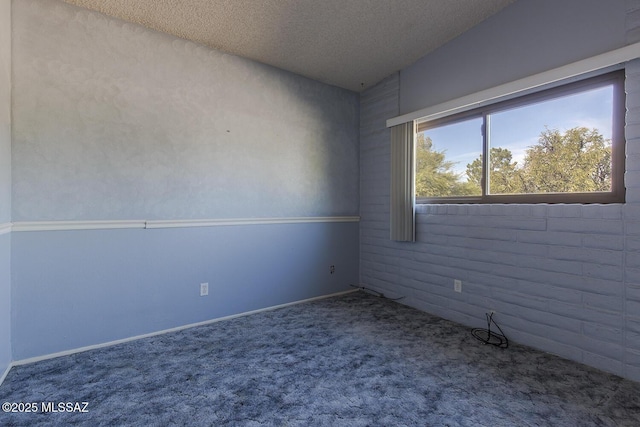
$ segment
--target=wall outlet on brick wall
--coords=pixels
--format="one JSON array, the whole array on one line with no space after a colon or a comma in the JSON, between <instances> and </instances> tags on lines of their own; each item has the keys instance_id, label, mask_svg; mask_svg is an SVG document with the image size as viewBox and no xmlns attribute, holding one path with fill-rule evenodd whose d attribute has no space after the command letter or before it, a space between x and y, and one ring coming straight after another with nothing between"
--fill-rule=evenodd
<instances>
[{"instance_id":1,"label":"wall outlet on brick wall","mask_svg":"<svg viewBox=\"0 0 640 427\"><path fill-rule=\"evenodd\" d=\"M455 279L454 282L454 291L457 292L462 292L462 284L461 280Z\"/></svg>"}]
</instances>

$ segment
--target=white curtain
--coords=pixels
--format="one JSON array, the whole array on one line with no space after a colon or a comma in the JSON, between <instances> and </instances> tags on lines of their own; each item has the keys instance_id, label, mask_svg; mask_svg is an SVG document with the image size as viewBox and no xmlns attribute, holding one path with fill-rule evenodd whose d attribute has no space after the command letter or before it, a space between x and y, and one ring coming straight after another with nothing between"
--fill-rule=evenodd
<instances>
[{"instance_id":1,"label":"white curtain","mask_svg":"<svg viewBox=\"0 0 640 427\"><path fill-rule=\"evenodd\" d=\"M411 242L415 241L414 184L414 122L409 122L391 127L391 197L390 240Z\"/></svg>"}]
</instances>

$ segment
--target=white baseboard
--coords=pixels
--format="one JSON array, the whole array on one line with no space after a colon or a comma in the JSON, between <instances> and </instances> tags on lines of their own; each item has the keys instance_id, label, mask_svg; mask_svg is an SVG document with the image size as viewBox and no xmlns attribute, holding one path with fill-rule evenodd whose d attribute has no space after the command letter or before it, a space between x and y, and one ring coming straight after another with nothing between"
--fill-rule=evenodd
<instances>
[{"instance_id":1,"label":"white baseboard","mask_svg":"<svg viewBox=\"0 0 640 427\"><path fill-rule=\"evenodd\" d=\"M306 299L259 309L236 314L213 319L172 328L113 341L54 353L20 360L12 362L0 381L0 386L11 367L29 364L41 361L69 355L116 345L132 341L179 331L191 328L215 323L236 318L273 310L290 306L329 298L343 295L359 291L359 288L335 293Z\"/></svg>"},{"instance_id":2,"label":"white baseboard","mask_svg":"<svg viewBox=\"0 0 640 427\"><path fill-rule=\"evenodd\" d=\"M3 382L7 376L13 365L13 363L9 363L8 367L6 369L2 375L0 377L0 386L2 386Z\"/></svg>"}]
</instances>

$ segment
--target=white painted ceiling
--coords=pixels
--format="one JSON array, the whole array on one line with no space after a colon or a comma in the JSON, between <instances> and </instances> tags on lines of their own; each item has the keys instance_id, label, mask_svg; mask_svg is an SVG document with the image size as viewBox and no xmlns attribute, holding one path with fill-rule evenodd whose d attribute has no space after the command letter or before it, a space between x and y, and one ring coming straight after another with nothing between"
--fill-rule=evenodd
<instances>
[{"instance_id":1,"label":"white painted ceiling","mask_svg":"<svg viewBox=\"0 0 640 427\"><path fill-rule=\"evenodd\" d=\"M207 45L213 48L264 63L323 82L355 91L361 91L414 62L507 6L515 0L63 0L69 3L95 10L102 13Z\"/></svg>"}]
</instances>

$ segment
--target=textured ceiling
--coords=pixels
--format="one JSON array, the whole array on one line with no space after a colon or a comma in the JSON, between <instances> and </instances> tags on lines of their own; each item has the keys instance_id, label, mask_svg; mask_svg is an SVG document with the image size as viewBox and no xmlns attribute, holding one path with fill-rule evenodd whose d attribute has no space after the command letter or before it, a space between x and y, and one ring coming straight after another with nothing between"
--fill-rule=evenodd
<instances>
[{"instance_id":1,"label":"textured ceiling","mask_svg":"<svg viewBox=\"0 0 640 427\"><path fill-rule=\"evenodd\" d=\"M376 83L392 73L405 67L507 6L515 0L134 0L63 0L70 3L204 44L216 49L248 58L356 92Z\"/></svg>"}]
</instances>

